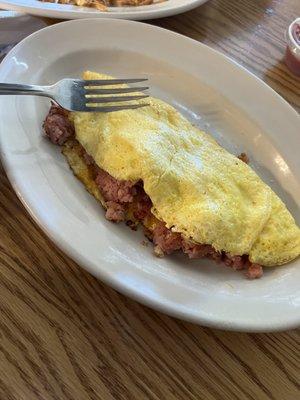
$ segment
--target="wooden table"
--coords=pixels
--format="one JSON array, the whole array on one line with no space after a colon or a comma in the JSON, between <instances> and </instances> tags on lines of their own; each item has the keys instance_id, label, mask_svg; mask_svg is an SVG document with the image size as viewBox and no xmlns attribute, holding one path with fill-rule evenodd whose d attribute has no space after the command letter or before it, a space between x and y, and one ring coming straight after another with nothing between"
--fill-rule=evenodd
<instances>
[{"instance_id":1,"label":"wooden table","mask_svg":"<svg viewBox=\"0 0 300 400\"><path fill-rule=\"evenodd\" d=\"M212 399L293 400L299 399L300 363L299 334L295 331L271 334L232 333L204 328L168 317L138 304L99 282L63 254L49 241L24 210L2 170L1 174L0 217L0 400L51 400L121 399L132 400ZM284 31L291 20L300 15L300 0L211 0L205 5L183 15L151 22L197 39L230 56L263 79L299 110L300 106L300 80L292 76L281 61L284 53Z\"/></svg>"}]
</instances>

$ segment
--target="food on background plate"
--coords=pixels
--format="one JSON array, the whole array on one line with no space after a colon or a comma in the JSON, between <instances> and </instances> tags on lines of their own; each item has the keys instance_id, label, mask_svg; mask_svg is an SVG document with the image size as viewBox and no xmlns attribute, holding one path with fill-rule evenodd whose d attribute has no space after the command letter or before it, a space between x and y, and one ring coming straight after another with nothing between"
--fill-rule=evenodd
<instances>
[{"instance_id":1,"label":"food on background plate","mask_svg":"<svg viewBox=\"0 0 300 400\"><path fill-rule=\"evenodd\" d=\"M106 218L115 222L124 221L134 229L142 223L147 237L153 242L155 255L161 256L182 250L190 258L209 258L238 270L244 270L249 278L258 278L263 274L263 267L285 264L300 255L300 230L286 207L276 194L269 188L247 164L247 154L242 154L240 159L226 151L209 135L199 130L171 106L161 100L150 97L148 107L111 113L71 113L53 104L44 123L45 132L52 142L62 146L62 151L74 173L106 210ZM88 71L84 73L83 79L109 79L109 76Z\"/></svg>"},{"instance_id":2,"label":"food on background plate","mask_svg":"<svg viewBox=\"0 0 300 400\"><path fill-rule=\"evenodd\" d=\"M40 0L38 1L62 4L74 5L95 8L101 11L106 11L108 6L109 7L139 6L152 4L156 1L152 0ZM162 0L165 1L167 0Z\"/></svg>"}]
</instances>

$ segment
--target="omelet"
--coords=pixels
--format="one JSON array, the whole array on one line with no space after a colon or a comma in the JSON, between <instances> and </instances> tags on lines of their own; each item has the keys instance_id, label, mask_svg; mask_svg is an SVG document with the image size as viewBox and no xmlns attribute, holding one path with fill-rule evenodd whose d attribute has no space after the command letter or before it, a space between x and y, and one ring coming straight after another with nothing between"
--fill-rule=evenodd
<instances>
[{"instance_id":1,"label":"omelet","mask_svg":"<svg viewBox=\"0 0 300 400\"><path fill-rule=\"evenodd\" d=\"M112 113L72 113L70 117L75 128L76 139L99 167L116 179L137 182L142 181L146 193L152 201L152 213L157 219L165 222L167 228L196 243L211 245L217 251L235 255L248 255L251 262L266 266L273 266L286 263L300 255L300 230L284 204L250 167L220 146L211 136L194 126L173 107L161 100L151 97L147 100L149 106L137 109L120 111ZM109 76L88 71L84 73L84 79L109 79ZM95 191L100 196L96 187L90 187L91 192ZM90 186L89 179L85 179L85 185Z\"/></svg>"}]
</instances>

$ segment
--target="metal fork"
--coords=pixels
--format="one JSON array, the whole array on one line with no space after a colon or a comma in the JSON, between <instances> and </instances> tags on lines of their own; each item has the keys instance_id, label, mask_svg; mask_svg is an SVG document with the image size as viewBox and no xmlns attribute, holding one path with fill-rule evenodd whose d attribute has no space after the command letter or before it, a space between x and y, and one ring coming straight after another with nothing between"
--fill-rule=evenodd
<instances>
[{"instance_id":1,"label":"metal fork","mask_svg":"<svg viewBox=\"0 0 300 400\"><path fill-rule=\"evenodd\" d=\"M26 85L20 84L0 83L0 95L30 95L41 96L50 98L63 108L71 111L92 112L110 112L128 109L134 109L146 106L149 104L137 102L136 101L149 97L148 95L139 93L149 88L147 87L103 88L103 86L125 84L141 82L148 79L119 79L95 80L63 79L52 85L48 86ZM135 101L135 103L124 104L120 105L112 105L112 104L101 106L103 104L121 102L127 102L130 101ZM135 95L123 96L130 93L138 93Z\"/></svg>"}]
</instances>

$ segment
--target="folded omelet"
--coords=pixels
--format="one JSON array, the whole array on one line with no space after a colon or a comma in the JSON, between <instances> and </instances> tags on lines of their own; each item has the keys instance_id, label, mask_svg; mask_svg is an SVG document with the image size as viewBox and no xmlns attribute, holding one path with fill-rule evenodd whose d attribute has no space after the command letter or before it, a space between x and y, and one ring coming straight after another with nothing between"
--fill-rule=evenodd
<instances>
[{"instance_id":1,"label":"folded omelet","mask_svg":"<svg viewBox=\"0 0 300 400\"><path fill-rule=\"evenodd\" d=\"M220 146L213 138L193 125L171 106L160 100L152 97L146 100L150 105L143 108L112 113L72 113L71 118L75 128L76 139L93 158L97 165L118 180L143 181L145 191L151 199L153 205L152 212L158 219L164 221L167 227L196 243L213 245L214 249L234 255L248 255L251 262L267 266L273 266L285 263L297 257L300 253L300 230L284 204L250 167ZM84 72L84 79L102 79L111 78L106 75L90 72ZM85 186L92 185L86 176L84 180ZM99 194L94 182L95 187L90 187L90 191ZM84 164L81 173L84 179ZM73 168L80 168L75 162Z\"/></svg>"}]
</instances>

